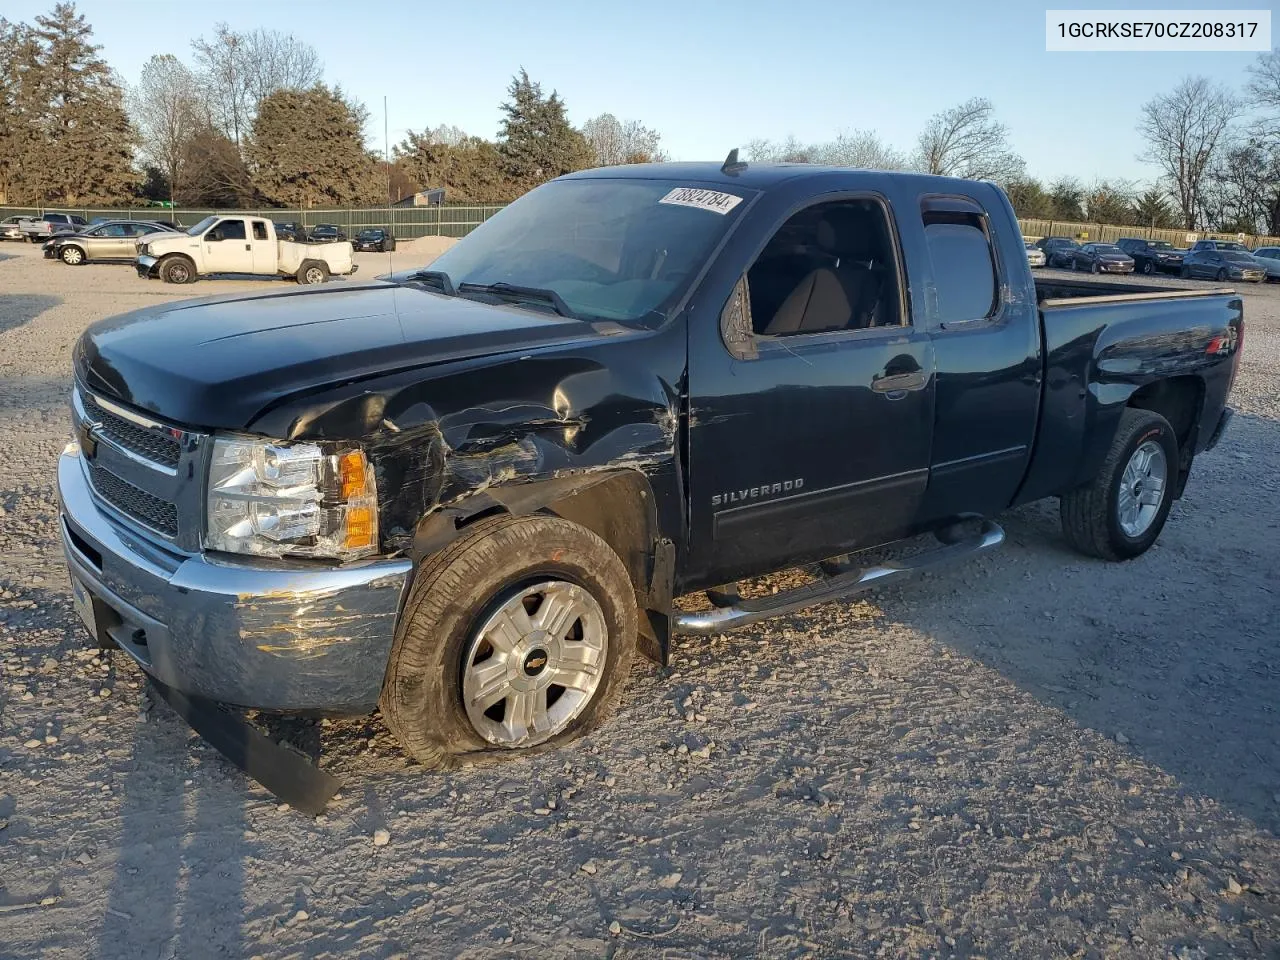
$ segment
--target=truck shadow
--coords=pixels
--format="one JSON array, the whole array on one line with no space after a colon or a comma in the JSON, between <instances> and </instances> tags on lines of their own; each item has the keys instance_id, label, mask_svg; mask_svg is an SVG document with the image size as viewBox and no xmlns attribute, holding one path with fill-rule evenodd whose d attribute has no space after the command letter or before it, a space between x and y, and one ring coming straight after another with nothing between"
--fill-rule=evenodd
<instances>
[{"instance_id":1,"label":"truck shadow","mask_svg":"<svg viewBox=\"0 0 1280 960\"><path fill-rule=\"evenodd\" d=\"M0 334L25 325L48 310L52 309L64 301L61 297L40 294L19 294L17 295L0 295ZM0 260L4 256L0 254Z\"/></svg>"},{"instance_id":2,"label":"truck shadow","mask_svg":"<svg viewBox=\"0 0 1280 960\"><path fill-rule=\"evenodd\" d=\"M1056 502L1034 504L999 517L1007 532L1005 550L966 571L963 567L900 588L879 598L885 615L932 636L941 643L992 668L1082 725L1117 741L1177 779L1187 789L1212 797L1260 826L1280 835L1280 672L1274 655L1280 631L1280 591L1274 578L1275 545L1280 526L1274 504L1277 464L1251 451L1277 449L1279 422L1254 416L1238 416L1221 447L1198 461L1184 499L1176 504L1158 545L1138 560L1116 564L1079 557L1061 539Z\"/></svg>"}]
</instances>

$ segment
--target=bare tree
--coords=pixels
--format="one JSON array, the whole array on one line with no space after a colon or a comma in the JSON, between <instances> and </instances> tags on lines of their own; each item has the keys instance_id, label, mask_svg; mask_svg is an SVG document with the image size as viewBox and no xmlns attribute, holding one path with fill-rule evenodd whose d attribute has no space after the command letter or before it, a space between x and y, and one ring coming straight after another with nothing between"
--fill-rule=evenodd
<instances>
[{"instance_id":1,"label":"bare tree","mask_svg":"<svg viewBox=\"0 0 1280 960\"><path fill-rule=\"evenodd\" d=\"M201 36L191 43L211 117L218 128L241 148L260 104L270 94L281 89L309 89L321 81L324 67L313 47L291 36L259 28L249 33L236 33L224 23L219 23L211 40Z\"/></svg>"},{"instance_id":2,"label":"bare tree","mask_svg":"<svg viewBox=\"0 0 1280 960\"><path fill-rule=\"evenodd\" d=\"M1194 229L1204 213L1204 195L1206 176L1213 164L1238 110L1235 97L1230 91L1202 77L1184 78L1170 93L1158 95L1142 106L1142 117L1138 129L1147 142L1147 150L1140 158L1158 166L1169 185L1187 229Z\"/></svg>"},{"instance_id":3,"label":"bare tree","mask_svg":"<svg viewBox=\"0 0 1280 960\"><path fill-rule=\"evenodd\" d=\"M908 165L906 157L880 139L873 130L854 130L840 133L834 141L818 145L814 148L815 159L820 163L866 169L891 170L904 170Z\"/></svg>"},{"instance_id":4,"label":"bare tree","mask_svg":"<svg viewBox=\"0 0 1280 960\"><path fill-rule=\"evenodd\" d=\"M747 155L750 161L761 163L817 163L815 146L802 143L790 134L785 141L778 142L760 138L748 142L746 146Z\"/></svg>"},{"instance_id":5,"label":"bare tree","mask_svg":"<svg viewBox=\"0 0 1280 960\"><path fill-rule=\"evenodd\" d=\"M1248 87L1248 92L1260 106L1272 113L1269 125L1272 135L1280 134L1280 47L1269 52L1260 54L1256 61L1248 70L1251 77Z\"/></svg>"},{"instance_id":6,"label":"bare tree","mask_svg":"<svg viewBox=\"0 0 1280 960\"><path fill-rule=\"evenodd\" d=\"M660 148L660 134L636 121L620 122L613 114L606 113L586 121L582 131L593 151L598 164L603 166L657 161L665 158Z\"/></svg>"},{"instance_id":7,"label":"bare tree","mask_svg":"<svg viewBox=\"0 0 1280 960\"><path fill-rule=\"evenodd\" d=\"M1008 182L1022 177L1026 162L1010 147L1007 126L994 119L994 107L988 99L979 97L971 99L932 116L918 139L916 164L924 172L940 175Z\"/></svg>"},{"instance_id":8,"label":"bare tree","mask_svg":"<svg viewBox=\"0 0 1280 960\"><path fill-rule=\"evenodd\" d=\"M170 201L178 189L188 142L201 128L204 122L197 80L188 68L171 54L152 56L144 66L138 84L130 91L129 102L130 111L140 134L140 152L144 160L160 170L168 180Z\"/></svg>"}]
</instances>

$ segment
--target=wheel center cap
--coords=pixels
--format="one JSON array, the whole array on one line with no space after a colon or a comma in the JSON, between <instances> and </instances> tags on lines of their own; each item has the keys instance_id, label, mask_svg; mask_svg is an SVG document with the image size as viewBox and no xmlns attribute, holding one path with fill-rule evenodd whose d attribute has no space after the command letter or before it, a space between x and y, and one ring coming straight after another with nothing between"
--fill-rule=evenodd
<instances>
[{"instance_id":1,"label":"wheel center cap","mask_svg":"<svg viewBox=\"0 0 1280 960\"><path fill-rule=\"evenodd\" d=\"M527 676L534 677L538 676L546 667L549 659L546 651L540 648L535 648L528 653L524 659L523 664L523 668L524 672Z\"/></svg>"}]
</instances>

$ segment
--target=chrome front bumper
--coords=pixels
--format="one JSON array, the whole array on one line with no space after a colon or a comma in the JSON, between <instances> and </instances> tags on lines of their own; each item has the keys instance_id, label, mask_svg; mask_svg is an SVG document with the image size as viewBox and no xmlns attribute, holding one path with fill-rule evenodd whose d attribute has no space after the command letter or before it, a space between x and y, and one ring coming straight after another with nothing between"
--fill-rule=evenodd
<instances>
[{"instance_id":1,"label":"chrome front bumper","mask_svg":"<svg viewBox=\"0 0 1280 960\"><path fill-rule=\"evenodd\" d=\"M104 511L87 480L79 448L69 445L59 459L57 478L62 538L70 574L90 596L100 639L110 638L148 673L180 691L236 705L267 710L339 715L372 712L380 694L402 596L413 565L404 559L337 567L246 560L234 561L180 553L146 538Z\"/></svg>"}]
</instances>

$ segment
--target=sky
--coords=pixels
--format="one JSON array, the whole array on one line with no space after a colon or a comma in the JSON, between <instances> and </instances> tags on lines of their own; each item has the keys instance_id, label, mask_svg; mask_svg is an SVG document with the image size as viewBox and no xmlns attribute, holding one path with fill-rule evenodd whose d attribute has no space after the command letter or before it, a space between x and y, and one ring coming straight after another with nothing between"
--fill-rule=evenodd
<instances>
[{"instance_id":1,"label":"sky","mask_svg":"<svg viewBox=\"0 0 1280 960\"><path fill-rule=\"evenodd\" d=\"M170 52L190 63L191 41L224 20L233 30L276 29L312 44L324 62L326 78L370 107L369 145L382 149L384 95L392 145L413 131L448 123L478 136L495 137L507 84L521 66L547 91L558 90L575 125L606 111L657 129L672 160L718 159L754 138L824 141L846 130L871 129L900 150L909 150L930 115L976 95L990 99L1032 176L1153 180L1157 171L1137 158L1144 148L1136 129L1141 104L1188 74L1204 75L1240 91L1257 53L1046 53L1044 9L1248 9L1274 6L1257 0L1129 5L1014 0L861 2L848 0L587 2L548 0L536 4L493 0L415 5L367 0L221 0L213 4L169 0L78 0L104 55L126 82L135 82L148 56ZM4 17L30 21L54 1L4 0Z\"/></svg>"}]
</instances>

